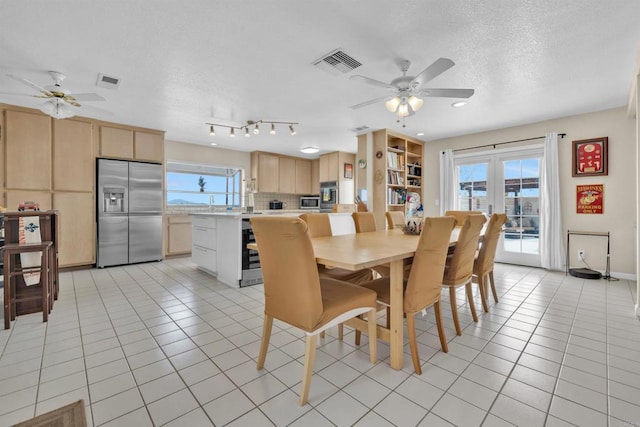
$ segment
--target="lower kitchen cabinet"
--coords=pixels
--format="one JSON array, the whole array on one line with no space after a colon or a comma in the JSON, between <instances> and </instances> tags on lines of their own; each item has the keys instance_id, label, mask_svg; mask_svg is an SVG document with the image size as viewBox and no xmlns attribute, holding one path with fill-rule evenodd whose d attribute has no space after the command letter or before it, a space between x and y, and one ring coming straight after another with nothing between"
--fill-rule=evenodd
<instances>
[{"instance_id":1,"label":"lower kitchen cabinet","mask_svg":"<svg viewBox=\"0 0 640 427\"><path fill-rule=\"evenodd\" d=\"M53 196L53 209L58 210L60 224L58 250L60 267L78 266L91 264L95 263L95 223L93 195L89 192L56 192Z\"/></svg>"},{"instance_id":2,"label":"lower kitchen cabinet","mask_svg":"<svg viewBox=\"0 0 640 427\"><path fill-rule=\"evenodd\" d=\"M190 216L185 214L172 214L167 215L165 236L166 238L165 255L182 255L191 253L192 249L192 221Z\"/></svg>"},{"instance_id":3,"label":"lower kitchen cabinet","mask_svg":"<svg viewBox=\"0 0 640 427\"><path fill-rule=\"evenodd\" d=\"M192 221L192 259L200 268L216 275L218 268L217 257L217 217L209 215L194 215Z\"/></svg>"}]
</instances>

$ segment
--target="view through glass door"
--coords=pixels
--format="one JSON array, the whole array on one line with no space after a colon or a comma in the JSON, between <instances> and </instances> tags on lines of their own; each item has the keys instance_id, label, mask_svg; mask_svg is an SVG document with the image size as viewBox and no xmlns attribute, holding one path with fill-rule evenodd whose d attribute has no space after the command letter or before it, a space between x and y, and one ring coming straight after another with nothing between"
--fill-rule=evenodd
<instances>
[{"instance_id":1,"label":"view through glass door","mask_svg":"<svg viewBox=\"0 0 640 427\"><path fill-rule=\"evenodd\" d=\"M456 189L457 187L456 210L480 211L488 215L498 212L507 213L507 220L496 253L496 261L535 266L540 266L539 224L540 220L540 167L542 156L542 148L523 150L505 150L489 154L457 156L455 160L457 178Z\"/></svg>"}]
</instances>

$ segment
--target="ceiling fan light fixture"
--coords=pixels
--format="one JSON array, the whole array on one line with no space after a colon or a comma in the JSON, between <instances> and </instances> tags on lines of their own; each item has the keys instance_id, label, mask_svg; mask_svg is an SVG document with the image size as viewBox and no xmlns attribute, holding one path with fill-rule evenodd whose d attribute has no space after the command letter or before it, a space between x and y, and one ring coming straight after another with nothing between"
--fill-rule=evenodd
<instances>
[{"instance_id":1,"label":"ceiling fan light fixture","mask_svg":"<svg viewBox=\"0 0 640 427\"><path fill-rule=\"evenodd\" d=\"M408 104L412 107L411 108L414 112L419 110L423 105L424 104L424 100L415 96L410 96L407 100Z\"/></svg>"},{"instance_id":2,"label":"ceiling fan light fixture","mask_svg":"<svg viewBox=\"0 0 640 427\"><path fill-rule=\"evenodd\" d=\"M68 105L64 102L55 98L50 100L49 100L40 105L40 110L46 114L56 119L63 119L73 117L75 114Z\"/></svg>"},{"instance_id":3,"label":"ceiling fan light fixture","mask_svg":"<svg viewBox=\"0 0 640 427\"><path fill-rule=\"evenodd\" d=\"M394 113L395 113L401 103L401 99L398 97L394 97L386 102L385 105L388 111Z\"/></svg>"},{"instance_id":4,"label":"ceiling fan light fixture","mask_svg":"<svg viewBox=\"0 0 640 427\"><path fill-rule=\"evenodd\" d=\"M309 147L305 147L300 149L301 152L307 154L313 154L319 152L319 148L311 146Z\"/></svg>"},{"instance_id":5,"label":"ceiling fan light fixture","mask_svg":"<svg viewBox=\"0 0 640 427\"><path fill-rule=\"evenodd\" d=\"M409 104L407 103L401 103L398 107L397 111L397 115L400 117L405 117L410 115L411 113L411 108Z\"/></svg>"}]
</instances>

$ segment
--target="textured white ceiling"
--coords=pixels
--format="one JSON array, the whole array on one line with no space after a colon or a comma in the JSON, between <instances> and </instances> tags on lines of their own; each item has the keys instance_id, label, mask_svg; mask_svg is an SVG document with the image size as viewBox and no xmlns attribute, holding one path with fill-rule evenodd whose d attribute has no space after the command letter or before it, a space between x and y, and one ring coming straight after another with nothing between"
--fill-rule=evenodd
<instances>
[{"instance_id":1,"label":"textured white ceiling","mask_svg":"<svg viewBox=\"0 0 640 427\"><path fill-rule=\"evenodd\" d=\"M0 0L0 93L32 94L32 89L6 77L6 72L19 75L43 86L52 83L45 71L54 70L68 74L65 86L73 92L96 92L108 101L90 104L113 112L111 117L84 110L83 115L120 123L165 130L167 139L208 145L211 141L205 121L241 126L248 120L300 121L293 138L283 126L275 137L263 131L259 136L230 138L219 128L214 139L219 147L246 151L263 150L303 156L298 149L315 144L324 152L356 149L355 134L348 129L363 126L392 129L411 135L424 131L424 141L626 105L640 38L640 1L634 0L484 0L414 0L410 1L360 0L345 1L267 0L235 1L105 0ZM396 61L407 58L413 63L409 73L415 75L440 57L451 58L457 65L429 83L428 87L473 88L477 91L465 108L451 108L452 98L427 98L424 107L401 127L381 102L355 111L347 107L389 93L385 90L348 79L353 73L388 82L401 74ZM312 61L339 47L364 64L349 74L335 76L312 66ZM35 108L42 100L33 97L0 94L0 102ZM95 86L98 72L119 77L123 80L117 92Z\"/></svg>"}]
</instances>

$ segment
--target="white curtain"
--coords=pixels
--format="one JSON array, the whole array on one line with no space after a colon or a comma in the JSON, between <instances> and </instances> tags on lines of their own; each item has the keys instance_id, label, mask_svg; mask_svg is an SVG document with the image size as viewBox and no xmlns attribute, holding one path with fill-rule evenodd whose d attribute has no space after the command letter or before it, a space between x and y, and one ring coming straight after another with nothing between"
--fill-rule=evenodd
<instances>
[{"instance_id":1,"label":"white curtain","mask_svg":"<svg viewBox=\"0 0 640 427\"><path fill-rule=\"evenodd\" d=\"M558 157L558 132L546 133L544 145L544 151L541 168L540 179L540 247L541 267L552 270L565 270L565 255L561 215Z\"/></svg>"},{"instance_id":2,"label":"white curtain","mask_svg":"<svg viewBox=\"0 0 640 427\"><path fill-rule=\"evenodd\" d=\"M440 215L444 215L447 210L454 210L455 191L454 187L455 177L455 173L453 157L453 149L448 149L441 152L440 161Z\"/></svg>"}]
</instances>

